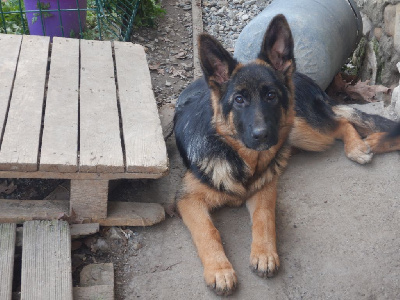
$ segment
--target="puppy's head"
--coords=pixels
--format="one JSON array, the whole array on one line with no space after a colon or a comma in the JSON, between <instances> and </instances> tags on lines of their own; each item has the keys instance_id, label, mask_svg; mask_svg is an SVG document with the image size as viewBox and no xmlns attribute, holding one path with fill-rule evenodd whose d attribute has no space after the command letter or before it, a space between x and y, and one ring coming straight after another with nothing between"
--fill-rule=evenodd
<instances>
[{"instance_id":1,"label":"puppy's head","mask_svg":"<svg viewBox=\"0 0 400 300\"><path fill-rule=\"evenodd\" d=\"M266 150L277 144L283 127L290 126L293 121L294 88L292 82L292 75L295 69L293 49L294 45L291 31L285 17L278 14L271 22L265 34L258 57L255 61L244 65L237 62L223 47L217 40L206 34L200 35L199 40L200 60L205 78L210 88L216 130L221 134L238 140L248 148L259 151Z\"/></svg>"}]
</instances>

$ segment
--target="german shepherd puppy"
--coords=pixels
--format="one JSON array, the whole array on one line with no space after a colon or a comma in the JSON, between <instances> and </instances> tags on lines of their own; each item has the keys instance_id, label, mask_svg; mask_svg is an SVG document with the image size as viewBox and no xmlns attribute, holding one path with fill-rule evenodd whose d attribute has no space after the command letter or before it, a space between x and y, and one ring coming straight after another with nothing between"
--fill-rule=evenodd
<instances>
[{"instance_id":1,"label":"german shepherd puppy","mask_svg":"<svg viewBox=\"0 0 400 300\"><path fill-rule=\"evenodd\" d=\"M237 282L235 271L225 255L219 233L213 224L209 213L212 209L225 205L241 205L245 202L252 218L252 241L250 257L251 268L261 277L272 277L280 265L276 244L275 221L275 208L278 178L287 164L292 147L314 151L321 151L328 148L336 139L343 139L346 155L351 159L361 163L370 162L373 153L400 150L400 140L395 138L381 143L384 132L372 133L380 128L377 124L382 123L381 127L389 128L395 124L383 118L364 114L356 110L343 106L335 106L332 100L308 77L295 71L294 44L290 28L284 16L278 14L271 22L267 30L257 59L249 64L238 63L217 40L206 34L199 35L199 50L204 77L195 81L183 91L177 102L175 118L176 143L188 170L183 180L183 184L177 205L183 220L189 229L204 267L205 282L220 295L228 295L235 289ZM363 141L355 126L365 135L369 134Z\"/></svg>"}]
</instances>

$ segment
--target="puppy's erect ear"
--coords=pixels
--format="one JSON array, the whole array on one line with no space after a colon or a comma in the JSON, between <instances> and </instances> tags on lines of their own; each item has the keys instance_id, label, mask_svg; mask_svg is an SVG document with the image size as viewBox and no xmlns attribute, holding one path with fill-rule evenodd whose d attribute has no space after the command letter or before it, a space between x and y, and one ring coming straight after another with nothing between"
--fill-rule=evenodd
<instances>
[{"instance_id":1,"label":"puppy's erect ear","mask_svg":"<svg viewBox=\"0 0 400 300\"><path fill-rule=\"evenodd\" d=\"M198 39L199 45L199 50L201 66L204 74L206 78L207 82L212 81L220 84L224 83L228 81L234 69L237 64L236 60L231 56L229 52L225 50L221 44L215 39L211 36L207 34L201 34Z\"/></svg>"},{"instance_id":2,"label":"puppy's erect ear","mask_svg":"<svg viewBox=\"0 0 400 300\"><path fill-rule=\"evenodd\" d=\"M273 18L269 25L264 37L260 53L259 58L265 61L271 65L274 69L279 71L286 72L291 65L293 67L292 71L294 71L295 64L294 59L294 43L291 31L287 21L285 17L281 13Z\"/></svg>"}]
</instances>

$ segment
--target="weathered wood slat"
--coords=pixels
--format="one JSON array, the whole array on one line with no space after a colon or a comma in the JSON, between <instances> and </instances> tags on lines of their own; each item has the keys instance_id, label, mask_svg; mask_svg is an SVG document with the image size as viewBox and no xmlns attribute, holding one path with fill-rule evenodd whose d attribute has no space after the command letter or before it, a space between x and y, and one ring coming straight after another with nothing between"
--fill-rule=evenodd
<instances>
[{"instance_id":1,"label":"weathered wood slat","mask_svg":"<svg viewBox=\"0 0 400 300\"><path fill-rule=\"evenodd\" d=\"M12 285L14 260L14 256L16 237L16 224L0 224L0 287L0 300L11 300L12 296Z\"/></svg>"},{"instance_id":2,"label":"weathered wood slat","mask_svg":"<svg viewBox=\"0 0 400 300\"><path fill-rule=\"evenodd\" d=\"M18 35L0 34L0 47L1 51L0 60L0 127L2 130L5 119L10 96L11 95L15 72L16 72L17 64L22 38L22 36Z\"/></svg>"},{"instance_id":3,"label":"weathered wood slat","mask_svg":"<svg viewBox=\"0 0 400 300\"><path fill-rule=\"evenodd\" d=\"M109 180L71 180L70 199L70 213L74 212L78 218L87 219L101 219L107 217L107 210L108 190Z\"/></svg>"},{"instance_id":4,"label":"weathered wood slat","mask_svg":"<svg viewBox=\"0 0 400 300\"><path fill-rule=\"evenodd\" d=\"M23 223L24 221L28 221L38 219L46 220L47 219L57 219L64 215L69 215L69 201L55 200L20 200L0 199L0 223Z\"/></svg>"},{"instance_id":5,"label":"weathered wood slat","mask_svg":"<svg viewBox=\"0 0 400 300\"><path fill-rule=\"evenodd\" d=\"M140 178L155 179L162 177L166 173L86 173L82 172L78 173L69 173L47 172L40 171L36 172L29 172L7 171L0 171L0 178L38 178L61 179L85 179L89 180L94 179L105 179L109 180L116 179L136 179Z\"/></svg>"},{"instance_id":6,"label":"weathered wood slat","mask_svg":"<svg viewBox=\"0 0 400 300\"><path fill-rule=\"evenodd\" d=\"M106 219L98 220L94 219L93 222L98 222L102 226L148 226L156 224L164 220L165 218L165 210L160 204L154 203L126 202L116 202L110 201L108 204L108 214Z\"/></svg>"},{"instance_id":7,"label":"weathered wood slat","mask_svg":"<svg viewBox=\"0 0 400 300\"><path fill-rule=\"evenodd\" d=\"M72 300L71 246L71 241L69 227L67 221L36 221L24 222L23 232L22 263L21 288L21 300L63 300L65 299Z\"/></svg>"},{"instance_id":8,"label":"weathered wood slat","mask_svg":"<svg viewBox=\"0 0 400 300\"><path fill-rule=\"evenodd\" d=\"M65 200L18 200L0 199L0 222L17 223L22 223L25 221L41 219L57 219L63 216L69 215L69 201ZM91 219L91 222L98 223L102 226L150 226L165 220L165 213L164 209L160 204L154 203L126 202L114 202L112 201L108 203L108 211L107 218L103 219Z\"/></svg>"},{"instance_id":9,"label":"weathered wood slat","mask_svg":"<svg viewBox=\"0 0 400 300\"><path fill-rule=\"evenodd\" d=\"M124 172L124 166L122 148L120 136L118 109L116 97L116 90L114 74L114 66L112 54L111 42L89 41L81 40L81 74L80 97L80 172Z\"/></svg>"},{"instance_id":10,"label":"weathered wood slat","mask_svg":"<svg viewBox=\"0 0 400 300\"><path fill-rule=\"evenodd\" d=\"M47 60L50 40L49 37L35 36L24 36L22 42L15 82L6 125L3 141L0 152L0 170L9 170L32 171L37 170L37 166L39 142L45 85L46 76Z\"/></svg>"},{"instance_id":11,"label":"weathered wood slat","mask_svg":"<svg viewBox=\"0 0 400 300\"><path fill-rule=\"evenodd\" d=\"M151 80L144 50L142 46L129 43L118 42L114 42L117 75L119 91L119 98L121 109L121 115L125 145L127 172L143 172L145 171L153 173L157 172L164 173L168 168L168 161L165 143L163 137L161 125L151 84Z\"/></svg>"},{"instance_id":12,"label":"weathered wood slat","mask_svg":"<svg viewBox=\"0 0 400 300\"><path fill-rule=\"evenodd\" d=\"M99 232L99 227L100 227L98 223L88 223L86 224L71 224L70 227L71 238L74 239L78 238L82 236L91 235L96 233Z\"/></svg>"},{"instance_id":13,"label":"weathered wood slat","mask_svg":"<svg viewBox=\"0 0 400 300\"><path fill-rule=\"evenodd\" d=\"M78 169L77 157L78 145L78 99L79 77L79 40L54 37L52 49L50 73L49 77L45 116L41 151L40 166L41 171L76 172Z\"/></svg>"},{"instance_id":14,"label":"weathered wood slat","mask_svg":"<svg viewBox=\"0 0 400 300\"><path fill-rule=\"evenodd\" d=\"M74 300L100 300L98 299L105 300L114 300L114 289L112 286L108 285L97 285L99 286L79 287L74 287L73 290Z\"/></svg>"}]
</instances>

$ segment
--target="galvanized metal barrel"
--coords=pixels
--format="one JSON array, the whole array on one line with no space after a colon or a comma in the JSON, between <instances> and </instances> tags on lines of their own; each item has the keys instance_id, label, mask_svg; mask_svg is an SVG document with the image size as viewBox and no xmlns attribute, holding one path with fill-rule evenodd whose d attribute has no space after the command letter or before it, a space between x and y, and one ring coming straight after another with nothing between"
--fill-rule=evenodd
<instances>
[{"instance_id":1,"label":"galvanized metal barrel","mask_svg":"<svg viewBox=\"0 0 400 300\"><path fill-rule=\"evenodd\" d=\"M298 71L307 75L316 81L321 88L325 89L357 45L362 35L362 21L359 10L353 0L275 0L245 27L236 42L234 55L240 62L248 62L256 58L260 49L262 40L269 23L276 14L284 14L288 21L292 31L295 43L295 56Z\"/></svg>"}]
</instances>

